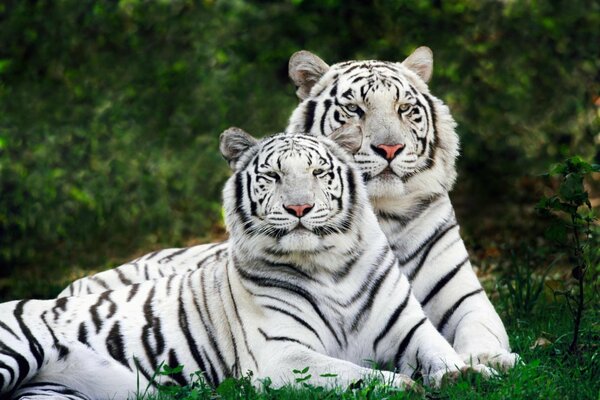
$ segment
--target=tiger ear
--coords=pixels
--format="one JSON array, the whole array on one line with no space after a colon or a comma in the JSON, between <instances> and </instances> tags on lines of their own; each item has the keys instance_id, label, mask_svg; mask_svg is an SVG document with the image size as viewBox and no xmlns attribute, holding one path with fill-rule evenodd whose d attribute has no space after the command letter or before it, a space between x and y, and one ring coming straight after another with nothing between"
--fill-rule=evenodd
<instances>
[{"instance_id":1,"label":"tiger ear","mask_svg":"<svg viewBox=\"0 0 600 400\"><path fill-rule=\"evenodd\" d=\"M237 161L245 151L246 151L257 144L257 140L240 128L235 127L231 127L220 134L220 144L219 148L222 155L228 162L232 170L235 170L235 165Z\"/></svg>"},{"instance_id":2,"label":"tiger ear","mask_svg":"<svg viewBox=\"0 0 600 400\"><path fill-rule=\"evenodd\" d=\"M351 154L355 154L358 152L362 145L363 136L361 127L357 124L347 123L339 128L332 132L328 137L335 142L342 148Z\"/></svg>"},{"instance_id":3,"label":"tiger ear","mask_svg":"<svg viewBox=\"0 0 600 400\"><path fill-rule=\"evenodd\" d=\"M310 52L303 50L293 54L290 58L288 66L289 76L297 87L296 93L299 99L303 100L308 97L313 86L329 69L329 65L324 62L321 58Z\"/></svg>"},{"instance_id":4,"label":"tiger ear","mask_svg":"<svg viewBox=\"0 0 600 400\"><path fill-rule=\"evenodd\" d=\"M433 52L429 47L423 46L418 48L403 61L402 65L414 72L425 82L428 82L430 80L433 70Z\"/></svg>"}]
</instances>

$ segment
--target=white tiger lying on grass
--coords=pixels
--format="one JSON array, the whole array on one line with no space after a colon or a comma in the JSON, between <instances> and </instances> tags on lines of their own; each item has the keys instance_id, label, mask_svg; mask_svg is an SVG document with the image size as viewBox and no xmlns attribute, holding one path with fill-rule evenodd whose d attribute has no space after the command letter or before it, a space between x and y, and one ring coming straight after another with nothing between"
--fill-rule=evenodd
<instances>
[{"instance_id":1,"label":"white tiger lying on grass","mask_svg":"<svg viewBox=\"0 0 600 400\"><path fill-rule=\"evenodd\" d=\"M420 368L426 383L438 383L446 373L455 374L466 366L424 314L396 260L369 204L360 173L352 164L352 157L329 139L298 135L276 135L258 142L241 130L231 129L222 134L221 149L235 171L225 186L223 198L230 238L225 265L211 263L188 274L175 274L166 278L92 295L48 300L24 300L0 304L0 393L13 392L15 398L32 398L27 394L42 391L38 398L59 397L60 390L67 391L77 398L124 398L138 391L138 378L143 389L163 360L170 366L185 365L184 369L170 378L175 384L186 384L192 372L202 370L208 382L215 385L228 376L238 377L251 370L256 378L270 377L277 386L293 381L292 369L309 366L314 385L347 384L376 372L361 365L372 359L383 365L393 365L399 374L386 371L377 372L389 383L403 387L412 383L408 376ZM359 127L348 126L331 135L343 148L358 150L362 139ZM476 369L487 375L492 371L480 364ZM336 373L336 379L320 375ZM48 386L61 389L43 392Z\"/></svg>"},{"instance_id":2,"label":"white tiger lying on grass","mask_svg":"<svg viewBox=\"0 0 600 400\"><path fill-rule=\"evenodd\" d=\"M363 144L355 158L366 182L370 200L381 226L428 317L466 362L489 362L504 369L512 367L519 357L510 350L507 334L501 320L488 299L471 267L448 194L456 178L455 159L458 153L458 137L455 131L455 123L445 105L430 93L426 84L432 73L432 53L428 48L420 47L402 63L375 61L349 61L329 66L317 56L305 51L294 54L290 60L290 76L298 87L298 95L303 101L291 116L288 131L327 136L344 124L358 124L364 132ZM184 272L215 262L223 262L228 244L224 243L198 246L185 249L169 249L149 254L121 267L78 280L63 291L60 296L97 292L167 275Z\"/></svg>"}]
</instances>

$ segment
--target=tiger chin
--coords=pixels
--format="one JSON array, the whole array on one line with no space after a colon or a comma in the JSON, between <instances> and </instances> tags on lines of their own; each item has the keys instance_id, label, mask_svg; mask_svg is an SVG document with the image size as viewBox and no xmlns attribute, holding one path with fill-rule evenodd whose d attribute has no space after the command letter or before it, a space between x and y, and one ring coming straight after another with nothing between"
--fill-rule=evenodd
<instances>
[{"instance_id":1,"label":"tiger chin","mask_svg":"<svg viewBox=\"0 0 600 400\"><path fill-rule=\"evenodd\" d=\"M322 386L347 385L366 377L376 377L389 384L404 388L415 384L408 376L419 371L427 384L438 385L444 376L452 377L467 367L425 316L395 258L367 202L367 194L351 155L360 141L360 130L342 129L328 139L299 135L276 135L258 141L239 129L228 130L221 137L221 152L235 171L224 188L224 209L231 240L225 265L213 264L187 274L175 274L159 280L92 295L48 300L24 300L0 304L0 392L19 398L31 393L77 393L80 398L124 398L150 383L163 362L172 368L183 364L183 370L162 378L161 384L187 384L198 369L210 385L217 385L226 377L240 377L251 370L257 381L269 377L277 387L294 381L293 369L309 367L312 377L309 383ZM298 245L298 249L277 247L283 237L297 238L296 228L301 225L320 242L315 246L312 238ZM365 360L377 360L397 371L374 371ZM480 364L474 368L486 376L493 372Z\"/></svg>"}]
</instances>

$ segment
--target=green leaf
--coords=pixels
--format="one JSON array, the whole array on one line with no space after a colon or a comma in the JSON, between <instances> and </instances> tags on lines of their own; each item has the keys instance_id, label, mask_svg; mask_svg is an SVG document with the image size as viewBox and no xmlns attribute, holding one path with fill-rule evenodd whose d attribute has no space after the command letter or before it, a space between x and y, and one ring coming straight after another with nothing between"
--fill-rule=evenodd
<instances>
[{"instance_id":1,"label":"green leaf","mask_svg":"<svg viewBox=\"0 0 600 400\"><path fill-rule=\"evenodd\" d=\"M331 373L324 373L326 374L322 374L318 375L321 377L328 378L333 378L338 376L337 374Z\"/></svg>"},{"instance_id":2,"label":"green leaf","mask_svg":"<svg viewBox=\"0 0 600 400\"><path fill-rule=\"evenodd\" d=\"M579 205L584 203L587 198L587 192L585 192L583 185L583 177L581 174L573 173L568 173L565 177L559 188L559 193L563 200L574 203Z\"/></svg>"},{"instance_id":3,"label":"green leaf","mask_svg":"<svg viewBox=\"0 0 600 400\"><path fill-rule=\"evenodd\" d=\"M565 225L561 222L556 222L550 226L550 227L545 233L546 238L559 243L563 243L567 241L567 229Z\"/></svg>"},{"instance_id":4,"label":"green leaf","mask_svg":"<svg viewBox=\"0 0 600 400\"><path fill-rule=\"evenodd\" d=\"M309 374L310 375L307 375L303 377L296 378L295 381L298 383L304 382L308 380L313 376Z\"/></svg>"}]
</instances>

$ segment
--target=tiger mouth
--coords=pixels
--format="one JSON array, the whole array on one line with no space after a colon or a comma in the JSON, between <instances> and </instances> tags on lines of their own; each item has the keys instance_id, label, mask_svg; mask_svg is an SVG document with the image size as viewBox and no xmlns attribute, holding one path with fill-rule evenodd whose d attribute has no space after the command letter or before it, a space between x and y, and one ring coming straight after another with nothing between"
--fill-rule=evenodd
<instances>
[{"instance_id":1,"label":"tiger mouth","mask_svg":"<svg viewBox=\"0 0 600 400\"><path fill-rule=\"evenodd\" d=\"M389 165L376 176L383 178L389 178L398 177L398 176L392 169Z\"/></svg>"}]
</instances>

